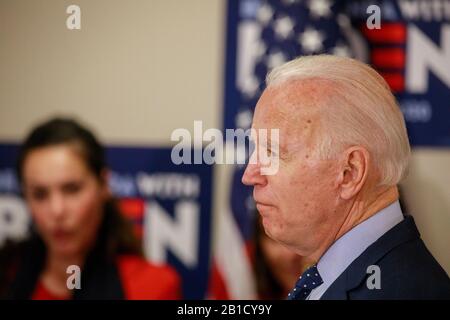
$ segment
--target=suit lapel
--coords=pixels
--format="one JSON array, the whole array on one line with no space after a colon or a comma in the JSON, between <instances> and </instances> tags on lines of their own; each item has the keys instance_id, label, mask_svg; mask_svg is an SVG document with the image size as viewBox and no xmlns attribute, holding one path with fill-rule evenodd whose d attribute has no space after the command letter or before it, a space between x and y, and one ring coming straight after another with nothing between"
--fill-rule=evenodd
<instances>
[{"instance_id":1,"label":"suit lapel","mask_svg":"<svg viewBox=\"0 0 450 320\"><path fill-rule=\"evenodd\" d=\"M361 255L352 262L349 266L334 282L321 297L322 300L335 300L348 299L348 291L360 285L367 277L367 267L375 264L385 256L385 255L398 246L404 243L421 237L414 222L414 220L411 216L407 216L404 220L395 226L381 237L364 251Z\"/></svg>"}]
</instances>

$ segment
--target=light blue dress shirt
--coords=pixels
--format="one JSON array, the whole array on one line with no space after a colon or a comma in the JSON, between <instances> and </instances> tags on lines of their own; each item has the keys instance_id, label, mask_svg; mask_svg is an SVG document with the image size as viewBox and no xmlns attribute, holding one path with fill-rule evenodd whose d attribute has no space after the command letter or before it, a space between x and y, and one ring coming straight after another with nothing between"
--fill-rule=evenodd
<instances>
[{"instance_id":1,"label":"light blue dress shirt","mask_svg":"<svg viewBox=\"0 0 450 320\"><path fill-rule=\"evenodd\" d=\"M332 244L320 259L317 264L317 268L322 279L323 283L312 291L307 299L310 300L319 300L326 291L341 274L346 270L348 266L368 248L372 244L393 227L403 220L403 215L398 200L353 228Z\"/></svg>"}]
</instances>

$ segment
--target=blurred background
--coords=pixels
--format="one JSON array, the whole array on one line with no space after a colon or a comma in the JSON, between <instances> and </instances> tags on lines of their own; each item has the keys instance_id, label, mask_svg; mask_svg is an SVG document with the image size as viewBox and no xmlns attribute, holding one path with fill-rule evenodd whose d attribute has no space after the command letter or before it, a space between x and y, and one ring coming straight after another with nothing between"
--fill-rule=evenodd
<instances>
[{"instance_id":1,"label":"blurred background","mask_svg":"<svg viewBox=\"0 0 450 320\"><path fill-rule=\"evenodd\" d=\"M249 190L240 183L243 167L235 165L175 165L170 160L171 148L177 143L170 140L173 130L182 127L193 133L195 119L203 121L203 128L248 128L251 124L253 108L264 86L263 79L269 69L301 54L328 53L352 56L372 64L387 80L398 99L406 119L413 153L409 174L401 186L402 203L406 212L414 216L425 243L446 271L450 273L450 126L450 1L412 1L242 0L98 0L94 1L36 0L0 0L0 247L7 238L20 239L27 236L29 220L26 207L20 197L14 167L18 145L34 125L57 115L74 117L94 131L107 148L108 162L112 170L110 187L120 199L123 212L134 224L136 232L142 240L146 259L172 264L182 276L184 298L202 298L244 299L258 297L252 259L252 234L254 230L254 209ZM380 9L381 29L371 29L366 20L376 11L367 14L367 7L376 3ZM80 8L80 29L68 29L72 14L65 11L73 3Z\"/></svg>"}]
</instances>

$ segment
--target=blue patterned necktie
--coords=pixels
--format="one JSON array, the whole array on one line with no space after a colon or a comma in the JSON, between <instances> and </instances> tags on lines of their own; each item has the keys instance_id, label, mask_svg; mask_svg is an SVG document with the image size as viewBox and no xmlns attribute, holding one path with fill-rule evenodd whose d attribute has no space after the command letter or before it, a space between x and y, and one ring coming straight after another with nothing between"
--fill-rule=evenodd
<instances>
[{"instance_id":1,"label":"blue patterned necktie","mask_svg":"<svg viewBox=\"0 0 450 320\"><path fill-rule=\"evenodd\" d=\"M323 283L323 281L317 269L317 265L313 265L304 272L300 277L297 282L294 288L288 295L287 300L305 300L313 289L317 287Z\"/></svg>"}]
</instances>

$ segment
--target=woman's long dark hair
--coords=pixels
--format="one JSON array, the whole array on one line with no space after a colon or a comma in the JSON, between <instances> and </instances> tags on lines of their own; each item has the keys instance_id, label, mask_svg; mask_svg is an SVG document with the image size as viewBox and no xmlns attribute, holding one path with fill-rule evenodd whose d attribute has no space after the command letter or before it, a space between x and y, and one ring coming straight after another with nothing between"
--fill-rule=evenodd
<instances>
[{"instance_id":1,"label":"woman's long dark hair","mask_svg":"<svg viewBox=\"0 0 450 320\"><path fill-rule=\"evenodd\" d=\"M266 236L262 225L261 218L258 212L255 212L254 217L254 223L253 240L254 246L253 259L254 257L253 266L253 270L255 275L256 289L259 299L272 299L276 300L285 298L283 288L276 278L272 271L262 248L262 238Z\"/></svg>"},{"instance_id":2,"label":"woman's long dark hair","mask_svg":"<svg viewBox=\"0 0 450 320\"><path fill-rule=\"evenodd\" d=\"M72 144L78 147L87 167L101 183L108 183L103 178L103 173L106 168L105 154L103 148L91 132L74 120L61 118L54 118L34 128L22 145L19 152L16 170L18 179L22 184L24 162L31 151L47 146ZM15 298L29 298L43 266L46 251L42 240L32 227L31 237L25 243L9 243L0 252L0 297L4 296ZM98 232L96 244L87 258L85 265L88 274L90 269L101 269L104 277L117 254L126 254L141 255L141 246L134 235L130 224L120 212L114 199L110 198L104 204L104 217ZM11 278L14 268L18 278L20 272L23 279L14 282ZM103 283L102 287L104 292L107 288L113 284ZM32 267L27 265L26 260L31 260ZM99 280L102 276L92 271ZM117 273L112 267L111 273ZM91 296L96 294L92 291Z\"/></svg>"}]
</instances>

